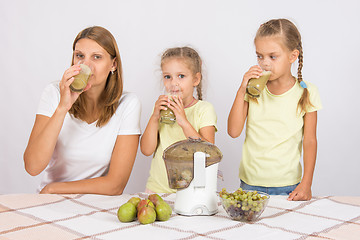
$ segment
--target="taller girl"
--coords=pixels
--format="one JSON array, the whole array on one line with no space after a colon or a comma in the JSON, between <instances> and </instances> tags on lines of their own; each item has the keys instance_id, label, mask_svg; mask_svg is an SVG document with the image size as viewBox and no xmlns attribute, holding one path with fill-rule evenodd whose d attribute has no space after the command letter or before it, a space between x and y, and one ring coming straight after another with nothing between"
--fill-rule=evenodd
<instances>
[{"instance_id":1,"label":"taller girl","mask_svg":"<svg viewBox=\"0 0 360 240\"><path fill-rule=\"evenodd\" d=\"M316 129L317 121L317 111L322 107L317 88L311 83L303 81L301 72L303 65L303 53L300 33L294 24L286 19L275 19L262 24L258 30L254 42L259 66L253 66L245 73L228 118L228 134L234 138L240 136L246 120L246 135L240 165L239 176L241 181L240 185L243 189L263 191L275 195L289 195L288 200L308 200L312 198L311 188L316 159L317 145ZM263 70L271 70L272 73L269 80L257 101L252 101L246 93L246 87L250 79L260 77ZM291 66L298 59L298 68L297 79L291 74ZM303 156L304 170L303 177L300 160L303 147Z\"/></svg>"},{"instance_id":2,"label":"taller girl","mask_svg":"<svg viewBox=\"0 0 360 240\"><path fill-rule=\"evenodd\" d=\"M208 102L202 100L202 62L200 56L194 49L187 47L177 47L168 49L162 54L161 61L162 78L164 86L168 90L175 90L172 99L165 95L160 95L155 104L154 109L147 126L141 138L140 143L142 153L147 156L154 155L151 165L150 174L146 186L146 192L150 193L153 192L164 193L175 192L175 190L169 188L167 174L164 161L162 157L164 149L176 142L191 137L200 138L213 144L215 140L216 123L217 119L215 111L212 105ZM169 108L174 112L176 118L176 122L172 124L160 123L160 111ZM197 92L197 100L193 95L195 88Z\"/></svg>"}]
</instances>

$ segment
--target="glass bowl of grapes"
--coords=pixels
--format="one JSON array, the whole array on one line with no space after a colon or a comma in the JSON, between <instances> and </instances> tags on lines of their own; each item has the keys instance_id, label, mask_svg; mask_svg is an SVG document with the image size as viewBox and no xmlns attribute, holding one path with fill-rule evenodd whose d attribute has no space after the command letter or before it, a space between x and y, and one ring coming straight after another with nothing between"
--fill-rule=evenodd
<instances>
[{"instance_id":1,"label":"glass bowl of grapes","mask_svg":"<svg viewBox=\"0 0 360 240\"><path fill-rule=\"evenodd\" d=\"M270 196L266 193L255 191L251 191L243 190L240 188L233 192L229 192L224 188L219 194L222 205L225 210L231 219L239 221L248 222L252 222L257 220L267 206Z\"/></svg>"}]
</instances>

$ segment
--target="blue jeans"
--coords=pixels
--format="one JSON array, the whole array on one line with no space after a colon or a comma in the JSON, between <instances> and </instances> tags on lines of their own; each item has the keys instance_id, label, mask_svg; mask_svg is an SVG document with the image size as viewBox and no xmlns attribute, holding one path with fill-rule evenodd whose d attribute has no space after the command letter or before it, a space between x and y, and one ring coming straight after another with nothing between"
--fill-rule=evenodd
<instances>
[{"instance_id":1,"label":"blue jeans","mask_svg":"<svg viewBox=\"0 0 360 240\"><path fill-rule=\"evenodd\" d=\"M241 179L240 187L244 190L253 190L260 191L266 193L270 195L288 195L297 187L299 183L293 185L281 187L269 187L255 186L249 185L244 182Z\"/></svg>"}]
</instances>

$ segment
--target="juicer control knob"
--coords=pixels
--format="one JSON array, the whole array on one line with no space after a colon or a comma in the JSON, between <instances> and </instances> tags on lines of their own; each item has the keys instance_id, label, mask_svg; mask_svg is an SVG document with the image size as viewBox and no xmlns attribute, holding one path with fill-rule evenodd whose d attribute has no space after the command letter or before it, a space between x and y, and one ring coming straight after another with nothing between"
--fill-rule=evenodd
<instances>
[{"instance_id":1,"label":"juicer control knob","mask_svg":"<svg viewBox=\"0 0 360 240\"><path fill-rule=\"evenodd\" d=\"M197 208L196 210L196 214L200 214L199 215L203 213L203 212L202 208Z\"/></svg>"}]
</instances>

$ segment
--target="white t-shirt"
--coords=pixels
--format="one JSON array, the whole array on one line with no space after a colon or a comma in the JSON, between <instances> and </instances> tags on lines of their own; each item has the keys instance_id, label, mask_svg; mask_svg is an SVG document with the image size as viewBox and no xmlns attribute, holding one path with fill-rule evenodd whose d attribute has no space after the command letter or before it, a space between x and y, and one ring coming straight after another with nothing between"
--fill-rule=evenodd
<instances>
[{"instance_id":1,"label":"white t-shirt","mask_svg":"<svg viewBox=\"0 0 360 240\"><path fill-rule=\"evenodd\" d=\"M37 191L39 191L48 184L52 182L60 182L73 181L98 177L106 175L107 173L113 149L118 135L136 135L141 134L140 125L141 104L136 94L124 92L121 97L118 108L107 124L101 127L96 127L96 122L89 124L84 121L75 118L67 112L51 160L46 168L40 185ZM37 114L51 117L59 104L60 99L59 82L53 82L46 87L42 95L38 109Z\"/></svg>"}]
</instances>

